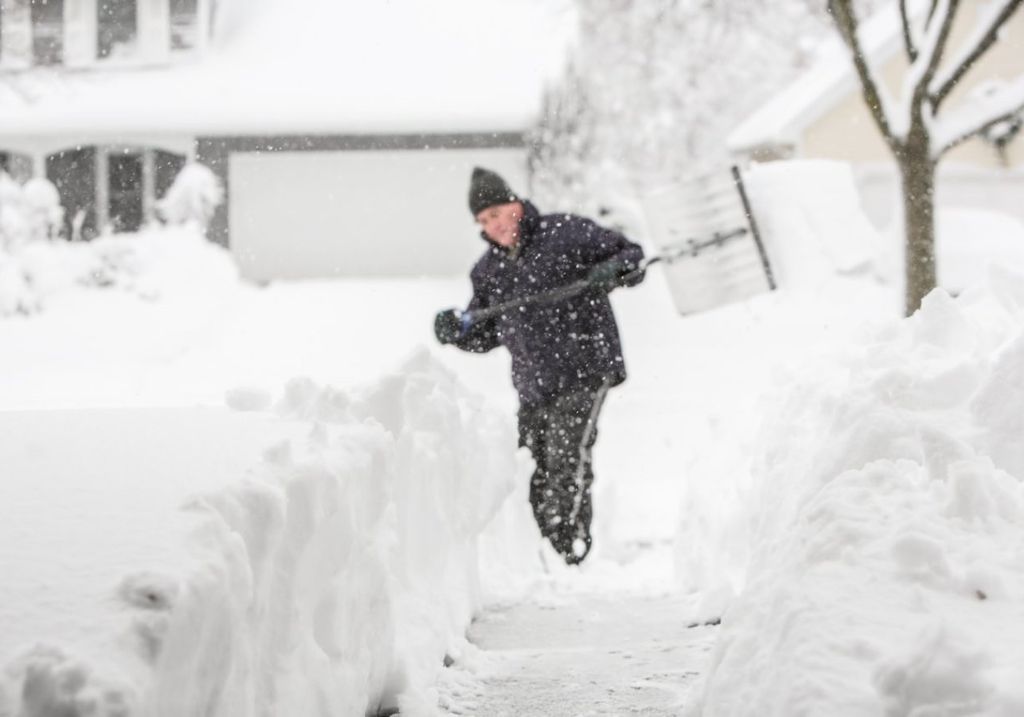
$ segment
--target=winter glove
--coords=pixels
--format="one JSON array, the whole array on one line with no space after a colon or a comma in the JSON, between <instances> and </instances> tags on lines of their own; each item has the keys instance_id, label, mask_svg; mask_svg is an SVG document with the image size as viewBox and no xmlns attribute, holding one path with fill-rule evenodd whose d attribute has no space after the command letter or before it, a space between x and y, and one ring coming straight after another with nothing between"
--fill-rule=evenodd
<instances>
[{"instance_id":1,"label":"winter glove","mask_svg":"<svg viewBox=\"0 0 1024 717\"><path fill-rule=\"evenodd\" d=\"M454 342L458 339L467 331L469 323L469 314L460 314L456 309L448 309L437 313L434 326L435 335L441 344L446 344Z\"/></svg>"},{"instance_id":2,"label":"winter glove","mask_svg":"<svg viewBox=\"0 0 1024 717\"><path fill-rule=\"evenodd\" d=\"M609 259L593 266L589 271L586 278L593 285L605 291L610 291L620 284L620 280L624 274L628 273L628 269L625 263L619 259Z\"/></svg>"}]
</instances>

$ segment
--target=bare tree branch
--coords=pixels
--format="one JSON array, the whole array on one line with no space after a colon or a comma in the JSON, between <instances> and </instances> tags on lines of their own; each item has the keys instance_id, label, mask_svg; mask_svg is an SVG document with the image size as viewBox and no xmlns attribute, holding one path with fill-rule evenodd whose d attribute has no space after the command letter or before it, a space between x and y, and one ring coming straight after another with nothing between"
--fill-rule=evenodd
<instances>
[{"instance_id":1,"label":"bare tree branch","mask_svg":"<svg viewBox=\"0 0 1024 717\"><path fill-rule=\"evenodd\" d=\"M866 104L883 137L895 154L901 150L900 140L894 135L882 101L880 90L873 77L858 37L858 21L852 7L851 0L829 0L829 9L840 35L850 50L856 71L861 83Z\"/></svg>"},{"instance_id":2,"label":"bare tree branch","mask_svg":"<svg viewBox=\"0 0 1024 717\"><path fill-rule=\"evenodd\" d=\"M1017 107L1008 111L993 118L987 119L981 124L972 129L967 130L948 142L938 152L935 156L936 161L951 150L970 139L980 135L996 125L1002 122L1011 120L1024 112L1024 100Z\"/></svg>"},{"instance_id":3,"label":"bare tree branch","mask_svg":"<svg viewBox=\"0 0 1024 717\"><path fill-rule=\"evenodd\" d=\"M995 42L998 38L999 31L1009 18L1024 4L1024 0L1008 0L1002 10L994 17L992 22L982 38L975 47L952 72L949 76L932 96L932 104L935 112L963 77Z\"/></svg>"},{"instance_id":4,"label":"bare tree branch","mask_svg":"<svg viewBox=\"0 0 1024 717\"><path fill-rule=\"evenodd\" d=\"M913 36L910 32L910 16L907 12L906 7L906 0L899 0L899 16L903 26L903 47L906 51L906 56L912 65L914 60L918 58L918 50L913 43Z\"/></svg>"}]
</instances>

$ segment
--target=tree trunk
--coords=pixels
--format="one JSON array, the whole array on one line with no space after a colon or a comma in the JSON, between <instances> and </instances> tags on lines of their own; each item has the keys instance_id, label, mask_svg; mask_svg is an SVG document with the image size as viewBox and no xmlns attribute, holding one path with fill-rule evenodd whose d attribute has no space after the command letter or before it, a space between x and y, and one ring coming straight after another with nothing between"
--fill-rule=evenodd
<instances>
[{"instance_id":1,"label":"tree trunk","mask_svg":"<svg viewBox=\"0 0 1024 717\"><path fill-rule=\"evenodd\" d=\"M908 317L919 308L922 300L937 284L935 245L935 164L928 155L927 151L907 151L899 160L901 174L904 208L905 248L905 312Z\"/></svg>"}]
</instances>

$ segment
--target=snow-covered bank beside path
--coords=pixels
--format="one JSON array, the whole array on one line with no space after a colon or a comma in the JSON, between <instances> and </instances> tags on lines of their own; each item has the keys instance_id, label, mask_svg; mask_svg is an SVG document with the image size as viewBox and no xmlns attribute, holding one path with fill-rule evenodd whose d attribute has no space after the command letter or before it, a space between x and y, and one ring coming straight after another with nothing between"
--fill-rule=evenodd
<instances>
[{"instance_id":1,"label":"snow-covered bank beside path","mask_svg":"<svg viewBox=\"0 0 1024 717\"><path fill-rule=\"evenodd\" d=\"M0 525L0 715L28 717L111 717L131 715L355 715L431 685L449 645L458 641L481 601L476 540L511 491L520 468L509 420L486 409L425 354L363 390L324 390L307 381L294 381L271 409L242 413L224 408L191 408L0 412L0 503L5 513ZM472 429L476 442L462 451L452 451L450 436ZM234 394L232 402L260 409L260 395Z\"/></svg>"},{"instance_id":2,"label":"snow-covered bank beside path","mask_svg":"<svg viewBox=\"0 0 1024 717\"><path fill-rule=\"evenodd\" d=\"M843 346L806 364L803 383L781 394L766 416L747 485L735 497L748 517L741 532L750 547L741 593L725 614L701 713L710 717L760 717L764 715L961 715L1007 717L1024 713L1024 694L1019 677L1024 655L1024 372L1024 281L1019 274L995 272L989 291L970 291L955 300L939 290L929 295L919 313L866 334L859 346Z\"/></svg>"}]
</instances>

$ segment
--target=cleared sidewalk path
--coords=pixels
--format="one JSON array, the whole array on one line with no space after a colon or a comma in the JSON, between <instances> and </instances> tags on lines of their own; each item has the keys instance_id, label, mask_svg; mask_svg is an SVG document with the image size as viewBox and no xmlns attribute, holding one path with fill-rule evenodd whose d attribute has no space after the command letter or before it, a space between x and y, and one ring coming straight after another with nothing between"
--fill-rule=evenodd
<instances>
[{"instance_id":1,"label":"cleared sidewalk path","mask_svg":"<svg viewBox=\"0 0 1024 717\"><path fill-rule=\"evenodd\" d=\"M684 715L698 696L698 679L708 659L717 630L712 626L687 627L687 606L677 597L577 596L555 607L526 604L489 610L471 626L469 638L482 652L473 679L450 680L441 701L451 714L497 717L580 717L594 715L639 715L655 717Z\"/></svg>"}]
</instances>

